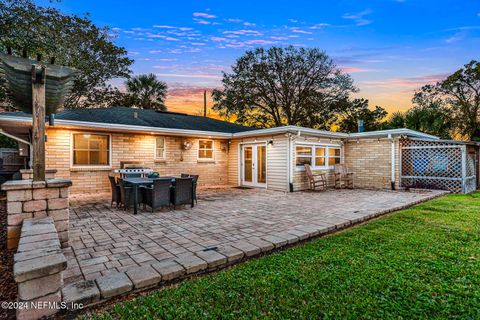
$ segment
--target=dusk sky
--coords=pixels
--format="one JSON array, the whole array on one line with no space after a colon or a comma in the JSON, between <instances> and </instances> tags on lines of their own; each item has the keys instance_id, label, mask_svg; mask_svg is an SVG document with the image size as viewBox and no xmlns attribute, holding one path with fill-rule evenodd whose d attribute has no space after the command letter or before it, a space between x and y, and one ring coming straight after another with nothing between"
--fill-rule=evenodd
<instances>
[{"instance_id":1,"label":"dusk sky","mask_svg":"<svg viewBox=\"0 0 480 320\"><path fill-rule=\"evenodd\" d=\"M116 37L114 41L128 50L129 54L135 61L133 68L135 74L153 72L162 80L166 81L170 89L167 105L170 111L197 113L203 108L203 89L210 90L221 85L222 71L229 72L233 62L247 50L257 47L282 46L289 45L320 48L333 58L338 66L353 76L356 85L360 90L357 96L369 99L371 107L380 105L390 111L409 109L414 90L429 82L434 82L453 72L472 59L480 59L480 1L457 0L453 1L435 0L317 1L174 1L66 0L62 2L36 1L42 5L52 5L66 12L80 14L88 12L95 23L112 27Z\"/></svg>"}]
</instances>

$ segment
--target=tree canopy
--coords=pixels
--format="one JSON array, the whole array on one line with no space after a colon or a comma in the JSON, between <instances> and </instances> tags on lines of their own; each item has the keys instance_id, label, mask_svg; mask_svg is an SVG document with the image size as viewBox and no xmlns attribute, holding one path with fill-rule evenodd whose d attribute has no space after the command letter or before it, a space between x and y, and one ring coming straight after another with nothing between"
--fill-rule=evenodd
<instances>
[{"instance_id":1,"label":"tree canopy","mask_svg":"<svg viewBox=\"0 0 480 320\"><path fill-rule=\"evenodd\" d=\"M434 85L427 85L415 94L413 101L417 106L442 114L444 121L451 120L451 124L449 129L453 130L452 134L461 136L469 140L480 140L480 62L472 60L444 80L438 82Z\"/></svg>"},{"instance_id":2,"label":"tree canopy","mask_svg":"<svg viewBox=\"0 0 480 320\"><path fill-rule=\"evenodd\" d=\"M223 73L223 89L215 89L212 94L214 101L213 109L223 116L236 118L236 122L246 125L257 127L269 127L285 125L296 125L322 129L328 129L336 119L337 107L340 101L347 99L356 89L350 76L341 72L335 65L332 59L324 52L316 48L298 48L290 46L285 48L273 47L268 49L258 48L247 52L235 61L231 73Z\"/></svg>"},{"instance_id":3,"label":"tree canopy","mask_svg":"<svg viewBox=\"0 0 480 320\"><path fill-rule=\"evenodd\" d=\"M387 111L383 108L379 106L375 106L373 110L369 109L369 101L366 99L355 99L353 100L345 99L336 109L339 115L339 119L337 125L339 131L351 133L352 132L358 132L358 120L364 120L364 127L365 131L371 131L381 129L383 119L388 115Z\"/></svg>"},{"instance_id":4,"label":"tree canopy","mask_svg":"<svg viewBox=\"0 0 480 320\"><path fill-rule=\"evenodd\" d=\"M167 109L164 103L167 93L167 83L158 80L155 74L149 73L151 74L144 74L133 77L127 80L125 84L127 91L124 100L124 105L144 109L151 109L161 111L166 111Z\"/></svg>"},{"instance_id":5,"label":"tree canopy","mask_svg":"<svg viewBox=\"0 0 480 320\"><path fill-rule=\"evenodd\" d=\"M126 49L114 44L112 40L112 31L106 27L97 27L87 16L67 15L54 8L37 6L33 0L0 0L0 51L6 52L10 49L14 55L36 58L39 53L45 59L55 58L55 64L64 65L78 69L81 73L76 78L74 87L71 93L67 98L65 104L65 108L81 108L93 106L108 106L118 98L119 90L108 85L110 79L128 77L131 72L129 68L134 61L128 58ZM4 98L4 87L0 87L0 99Z\"/></svg>"}]
</instances>

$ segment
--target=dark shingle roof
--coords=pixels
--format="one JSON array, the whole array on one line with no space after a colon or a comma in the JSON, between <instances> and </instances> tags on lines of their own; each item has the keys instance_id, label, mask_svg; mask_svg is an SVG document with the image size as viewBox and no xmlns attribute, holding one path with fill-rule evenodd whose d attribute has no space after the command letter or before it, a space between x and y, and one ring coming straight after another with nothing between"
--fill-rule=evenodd
<instances>
[{"instance_id":1,"label":"dark shingle roof","mask_svg":"<svg viewBox=\"0 0 480 320\"><path fill-rule=\"evenodd\" d=\"M109 108L71 109L60 112L55 115L56 119L77 121L127 125L175 129L192 130L229 133L235 133L253 130L255 129L228 122L200 116L195 116L178 113L166 112L158 112L150 110L136 109L125 107L113 107ZM2 116L32 116L21 112L1 113ZM137 112L138 117L134 118L134 112Z\"/></svg>"}]
</instances>

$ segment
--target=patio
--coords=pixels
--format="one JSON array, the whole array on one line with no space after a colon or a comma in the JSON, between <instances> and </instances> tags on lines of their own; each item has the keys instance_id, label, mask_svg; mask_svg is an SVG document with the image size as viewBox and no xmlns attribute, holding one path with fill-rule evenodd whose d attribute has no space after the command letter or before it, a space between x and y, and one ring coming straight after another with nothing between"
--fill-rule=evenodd
<instances>
[{"instance_id":1,"label":"patio","mask_svg":"<svg viewBox=\"0 0 480 320\"><path fill-rule=\"evenodd\" d=\"M65 284L92 279L114 272L122 272L134 267L172 260L194 254L210 247L241 249L247 245L261 248L267 244L273 246L278 239L288 239L294 235L302 239L316 235L310 231L322 227L329 231L363 221L378 215L423 201L442 194L442 191L397 192L374 190L332 190L317 193L309 192L287 193L253 189L220 188L202 190L199 194L198 205L191 209L187 207L173 211L164 210L152 213L147 210L139 210L139 214L135 216L131 212L110 208L109 194L83 195L75 195L71 197L70 224L70 247L63 250L69 262L64 275Z\"/></svg>"}]
</instances>

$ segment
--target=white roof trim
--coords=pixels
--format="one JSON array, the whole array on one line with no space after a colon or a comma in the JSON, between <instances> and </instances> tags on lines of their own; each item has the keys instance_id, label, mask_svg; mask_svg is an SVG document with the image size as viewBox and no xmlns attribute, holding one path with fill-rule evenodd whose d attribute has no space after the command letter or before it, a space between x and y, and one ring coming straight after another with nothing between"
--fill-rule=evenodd
<instances>
[{"instance_id":1,"label":"white roof trim","mask_svg":"<svg viewBox=\"0 0 480 320\"><path fill-rule=\"evenodd\" d=\"M121 131L146 132L177 135L192 136L204 136L222 138L238 138L277 134L290 132L296 134L309 134L340 139L354 139L393 135L404 135L414 137L439 140L439 137L413 130L404 128L398 129L383 130L349 134L340 132L334 132L290 125L286 126L263 129L258 129L249 131L234 133L215 132L209 131L179 129L139 126L131 125L115 124L92 122L56 119L55 124L62 126L73 126L77 127ZM31 119L23 117L5 116L0 115L0 121L31 123Z\"/></svg>"},{"instance_id":2,"label":"white roof trim","mask_svg":"<svg viewBox=\"0 0 480 320\"><path fill-rule=\"evenodd\" d=\"M266 135L276 134L290 132L297 134L299 132L305 134L312 134L325 136L339 138L339 139L348 137L348 134L339 132L335 132L323 130L319 130L310 128L288 125L290 126L284 126L264 129L260 129L249 131L234 133L233 138L247 137L251 136Z\"/></svg>"},{"instance_id":3,"label":"white roof trim","mask_svg":"<svg viewBox=\"0 0 480 320\"><path fill-rule=\"evenodd\" d=\"M399 129L395 129L383 130L363 132L359 133L355 133L349 134L349 138L362 138L378 136L399 135L403 135L422 138L433 139L437 140L440 139L439 137L432 135L413 130L405 128L401 128Z\"/></svg>"}]
</instances>

